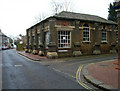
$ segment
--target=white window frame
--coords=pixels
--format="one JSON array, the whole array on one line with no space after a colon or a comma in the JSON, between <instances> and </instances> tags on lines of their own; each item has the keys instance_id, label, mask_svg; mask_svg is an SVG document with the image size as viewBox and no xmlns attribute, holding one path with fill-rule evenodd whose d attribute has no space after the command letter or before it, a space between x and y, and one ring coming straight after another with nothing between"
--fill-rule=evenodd
<instances>
[{"instance_id":1,"label":"white window frame","mask_svg":"<svg viewBox=\"0 0 120 91\"><path fill-rule=\"evenodd\" d=\"M85 23L83 26L83 42L90 42L90 28L88 24L87 23L88 27L84 27ZM89 33L87 37L84 37L84 32L88 32ZM84 40L86 38L89 40ZM86 30L84 30L85 28ZM88 29L89 30L87 30L87 29Z\"/></svg>"},{"instance_id":2,"label":"white window frame","mask_svg":"<svg viewBox=\"0 0 120 91\"><path fill-rule=\"evenodd\" d=\"M102 34L101 39L102 42L107 42L107 30L102 30ZM105 38L106 37L103 41L103 34L105 34Z\"/></svg>"},{"instance_id":3,"label":"white window frame","mask_svg":"<svg viewBox=\"0 0 120 91\"><path fill-rule=\"evenodd\" d=\"M65 30L67 31L58 31L58 48L71 48L71 31Z\"/></svg>"}]
</instances>

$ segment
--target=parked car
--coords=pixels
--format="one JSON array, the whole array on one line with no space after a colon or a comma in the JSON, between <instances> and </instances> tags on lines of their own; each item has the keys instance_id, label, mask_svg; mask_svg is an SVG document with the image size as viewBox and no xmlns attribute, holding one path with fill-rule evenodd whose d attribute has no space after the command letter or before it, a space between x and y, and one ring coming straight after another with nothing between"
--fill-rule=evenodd
<instances>
[{"instance_id":1,"label":"parked car","mask_svg":"<svg viewBox=\"0 0 120 91\"><path fill-rule=\"evenodd\" d=\"M2 50L6 50L6 47L4 46L2 46Z\"/></svg>"},{"instance_id":2,"label":"parked car","mask_svg":"<svg viewBox=\"0 0 120 91\"><path fill-rule=\"evenodd\" d=\"M6 49L10 49L7 45L6 48Z\"/></svg>"}]
</instances>

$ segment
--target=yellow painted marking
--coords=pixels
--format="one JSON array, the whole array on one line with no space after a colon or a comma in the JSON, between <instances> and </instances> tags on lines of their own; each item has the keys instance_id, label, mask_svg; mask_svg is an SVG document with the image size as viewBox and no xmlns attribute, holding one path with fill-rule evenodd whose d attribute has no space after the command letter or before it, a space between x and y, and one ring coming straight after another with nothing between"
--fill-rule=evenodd
<instances>
[{"instance_id":1,"label":"yellow painted marking","mask_svg":"<svg viewBox=\"0 0 120 91\"><path fill-rule=\"evenodd\" d=\"M76 73L76 79L78 83L86 89L91 90L89 91L93 91L92 88L89 87L81 81L80 77L80 73L82 69L83 65L81 67L80 65ZM16 52L19 56L21 56L26 59L32 62L35 62L40 63L42 62L32 61L33 60L26 58L28 57L24 57L24 56L19 54Z\"/></svg>"},{"instance_id":2,"label":"yellow painted marking","mask_svg":"<svg viewBox=\"0 0 120 91\"><path fill-rule=\"evenodd\" d=\"M83 65L81 67L80 65L76 73L76 79L78 83L86 89L87 89L91 91L93 91L92 88L89 87L81 81L80 77L80 73L82 69Z\"/></svg>"}]
</instances>

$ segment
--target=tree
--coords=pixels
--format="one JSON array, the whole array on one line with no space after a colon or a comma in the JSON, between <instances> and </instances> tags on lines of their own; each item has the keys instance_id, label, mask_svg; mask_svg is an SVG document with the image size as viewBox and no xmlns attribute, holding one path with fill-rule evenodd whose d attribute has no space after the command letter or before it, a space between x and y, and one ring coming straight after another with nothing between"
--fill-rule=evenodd
<instances>
[{"instance_id":1,"label":"tree","mask_svg":"<svg viewBox=\"0 0 120 91\"><path fill-rule=\"evenodd\" d=\"M62 0L56 1L58 0L52 0L51 4L52 8L53 14L57 14L62 11L72 11L72 5L73 7L72 3L73 4L71 0Z\"/></svg>"},{"instance_id":2,"label":"tree","mask_svg":"<svg viewBox=\"0 0 120 91\"><path fill-rule=\"evenodd\" d=\"M20 51L20 50L24 50L24 49L26 46L26 37L24 35L20 34L15 38L14 43L15 44L17 48L16 49Z\"/></svg>"},{"instance_id":3,"label":"tree","mask_svg":"<svg viewBox=\"0 0 120 91\"><path fill-rule=\"evenodd\" d=\"M32 23L34 24L38 23L43 20L47 17L51 15L53 15L57 14L62 11L74 11L72 9L74 8L71 6L74 6L72 1L70 0L51 0L50 5L52 9L53 12L54 13L49 15L44 12L42 14L42 12L38 15L35 17L35 21Z\"/></svg>"},{"instance_id":4,"label":"tree","mask_svg":"<svg viewBox=\"0 0 120 91\"><path fill-rule=\"evenodd\" d=\"M111 21L117 22L117 13L116 13L114 8L116 3L117 2L113 2L113 4L110 3L108 10L109 14L108 16L108 20L113 20Z\"/></svg>"},{"instance_id":5,"label":"tree","mask_svg":"<svg viewBox=\"0 0 120 91\"><path fill-rule=\"evenodd\" d=\"M47 15L45 13L41 13L35 17L35 23L34 21L35 24L38 23L46 18Z\"/></svg>"}]
</instances>

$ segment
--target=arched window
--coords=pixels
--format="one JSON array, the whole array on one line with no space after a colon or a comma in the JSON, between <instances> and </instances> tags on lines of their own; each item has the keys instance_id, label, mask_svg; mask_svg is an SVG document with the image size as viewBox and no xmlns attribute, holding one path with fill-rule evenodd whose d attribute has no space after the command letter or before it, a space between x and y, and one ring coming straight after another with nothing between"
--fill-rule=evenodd
<instances>
[{"instance_id":1,"label":"arched window","mask_svg":"<svg viewBox=\"0 0 120 91\"><path fill-rule=\"evenodd\" d=\"M90 30L88 24L84 24L83 27L83 41L85 42L89 42L90 40Z\"/></svg>"}]
</instances>

